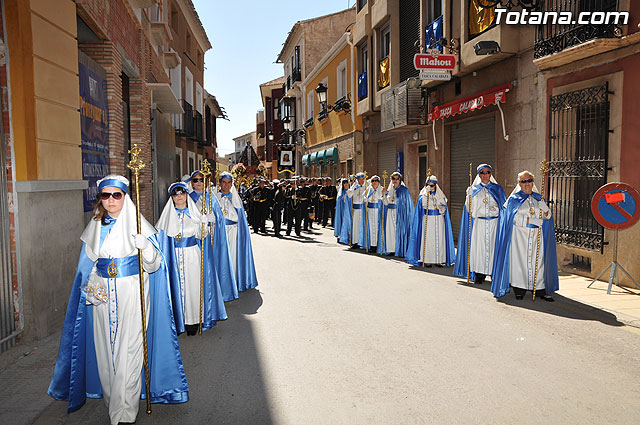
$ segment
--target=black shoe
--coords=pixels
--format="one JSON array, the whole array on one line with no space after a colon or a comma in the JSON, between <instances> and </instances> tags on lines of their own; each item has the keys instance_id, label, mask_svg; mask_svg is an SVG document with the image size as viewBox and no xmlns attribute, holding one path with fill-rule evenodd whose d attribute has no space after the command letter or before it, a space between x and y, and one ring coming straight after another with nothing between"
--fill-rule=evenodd
<instances>
[{"instance_id":1,"label":"black shoe","mask_svg":"<svg viewBox=\"0 0 640 425\"><path fill-rule=\"evenodd\" d=\"M549 302L553 302L555 301L553 297L548 295L543 295L541 298L546 301Z\"/></svg>"},{"instance_id":2,"label":"black shoe","mask_svg":"<svg viewBox=\"0 0 640 425\"><path fill-rule=\"evenodd\" d=\"M435 264L436 267L440 268L445 267L441 264Z\"/></svg>"},{"instance_id":3,"label":"black shoe","mask_svg":"<svg viewBox=\"0 0 640 425\"><path fill-rule=\"evenodd\" d=\"M524 295L515 295L515 296L517 300L522 300L524 297Z\"/></svg>"},{"instance_id":4,"label":"black shoe","mask_svg":"<svg viewBox=\"0 0 640 425\"><path fill-rule=\"evenodd\" d=\"M432 266L432 264L426 264L425 267L427 268L431 268Z\"/></svg>"},{"instance_id":5,"label":"black shoe","mask_svg":"<svg viewBox=\"0 0 640 425\"><path fill-rule=\"evenodd\" d=\"M351 249L358 249L361 247L357 244L353 244L352 246L351 244Z\"/></svg>"},{"instance_id":6,"label":"black shoe","mask_svg":"<svg viewBox=\"0 0 640 425\"><path fill-rule=\"evenodd\" d=\"M187 335L192 336L196 335L198 331L199 327L199 325L185 325Z\"/></svg>"},{"instance_id":7,"label":"black shoe","mask_svg":"<svg viewBox=\"0 0 640 425\"><path fill-rule=\"evenodd\" d=\"M301 237L301 233L296 233L297 238L298 237Z\"/></svg>"},{"instance_id":8,"label":"black shoe","mask_svg":"<svg viewBox=\"0 0 640 425\"><path fill-rule=\"evenodd\" d=\"M286 232L286 236L290 236L291 233L290 232Z\"/></svg>"}]
</instances>

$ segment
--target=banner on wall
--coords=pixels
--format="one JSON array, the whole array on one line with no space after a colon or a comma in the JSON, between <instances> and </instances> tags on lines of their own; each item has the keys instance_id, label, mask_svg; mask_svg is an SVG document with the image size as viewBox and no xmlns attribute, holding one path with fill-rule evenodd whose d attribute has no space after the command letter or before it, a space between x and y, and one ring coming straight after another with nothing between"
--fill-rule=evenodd
<instances>
[{"instance_id":1,"label":"banner on wall","mask_svg":"<svg viewBox=\"0 0 640 425\"><path fill-rule=\"evenodd\" d=\"M109 165L108 156L109 152L108 139L108 109L106 87L106 80L83 64L79 62L79 82L81 129L82 167L83 179L88 181L88 188L83 191L84 212L92 211L97 192L96 181L109 174Z\"/></svg>"}]
</instances>

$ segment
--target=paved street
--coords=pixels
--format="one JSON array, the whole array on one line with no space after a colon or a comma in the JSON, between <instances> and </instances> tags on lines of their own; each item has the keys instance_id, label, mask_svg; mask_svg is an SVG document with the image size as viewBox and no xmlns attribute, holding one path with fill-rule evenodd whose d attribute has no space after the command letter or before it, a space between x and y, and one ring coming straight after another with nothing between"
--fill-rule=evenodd
<instances>
[{"instance_id":1,"label":"paved street","mask_svg":"<svg viewBox=\"0 0 640 425\"><path fill-rule=\"evenodd\" d=\"M489 293L489 285L469 287L457 284L449 269L411 269L402 261L348 250L336 242L329 230L319 231L302 240L252 235L260 287L227 304L229 319L200 337L179 337L190 388L190 402L182 405L153 405L153 415L146 416L142 402L137 424L516 424L636 424L640 407L640 371L636 357L640 350L640 331L619 322L614 316L556 295L556 303L518 301L511 295L498 302ZM67 416L65 403L52 401L46 394L59 335L32 346L16 348L0 357L0 424L108 424L108 414L101 400L91 400L79 411Z\"/></svg>"}]
</instances>

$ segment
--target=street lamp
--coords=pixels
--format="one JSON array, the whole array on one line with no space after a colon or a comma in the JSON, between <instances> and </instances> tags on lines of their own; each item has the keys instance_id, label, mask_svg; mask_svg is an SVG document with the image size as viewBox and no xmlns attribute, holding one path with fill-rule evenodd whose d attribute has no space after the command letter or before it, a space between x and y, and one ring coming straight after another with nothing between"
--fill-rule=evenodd
<instances>
[{"instance_id":1,"label":"street lamp","mask_svg":"<svg viewBox=\"0 0 640 425\"><path fill-rule=\"evenodd\" d=\"M319 83L315 90L317 95L318 100L323 109L326 109L327 105L327 93L328 89L327 88L323 83Z\"/></svg>"},{"instance_id":2,"label":"street lamp","mask_svg":"<svg viewBox=\"0 0 640 425\"><path fill-rule=\"evenodd\" d=\"M274 138L274 135L272 131L270 129L267 136L267 137L270 142L273 142Z\"/></svg>"}]
</instances>

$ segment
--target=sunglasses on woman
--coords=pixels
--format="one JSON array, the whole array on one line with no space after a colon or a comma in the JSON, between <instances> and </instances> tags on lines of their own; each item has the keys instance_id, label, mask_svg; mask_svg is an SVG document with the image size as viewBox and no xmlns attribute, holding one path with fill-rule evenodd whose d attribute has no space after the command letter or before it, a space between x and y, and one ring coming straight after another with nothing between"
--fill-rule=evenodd
<instances>
[{"instance_id":1,"label":"sunglasses on woman","mask_svg":"<svg viewBox=\"0 0 640 425\"><path fill-rule=\"evenodd\" d=\"M172 196L182 195L186 194L186 191L183 189L176 189L172 194Z\"/></svg>"},{"instance_id":2,"label":"sunglasses on woman","mask_svg":"<svg viewBox=\"0 0 640 425\"><path fill-rule=\"evenodd\" d=\"M479 174L484 175L491 174L491 171L480 171Z\"/></svg>"},{"instance_id":3,"label":"sunglasses on woman","mask_svg":"<svg viewBox=\"0 0 640 425\"><path fill-rule=\"evenodd\" d=\"M390 179L395 181L400 179L397 177L393 177Z\"/></svg>"},{"instance_id":4,"label":"sunglasses on woman","mask_svg":"<svg viewBox=\"0 0 640 425\"><path fill-rule=\"evenodd\" d=\"M123 196L123 193L121 192L116 192L112 193L106 192L101 192L99 195L100 199L105 200L110 199L108 198L112 197L116 200L120 200Z\"/></svg>"},{"instance_id":5,"label":"sunglasses on woman","mask_svg":"<svg viewBox=\"0 0 640 425\"><path fill-rule=\"evenodd\" d=\"M433 184L429 184L429 186L433 188L434 187L437 185Z\"/></svg>"},{"instance_id":6,"label":"sunglasses on woman","mask_svg":"<svg viewBox=\"0 0 640 425\"><path fill-rule=\"evenodd\" d=\"M525 180L520 180L520 183L524 184L527 183L532 183L535 181L532 179L529 179Z\"/></svg>"},{"instance_id":7,"label":"sunglasses on woman","mask_svg":"<svg viewBox=\"0 0 640 425\"><path fill-rule=\"evenodd\" d=\"M200 182L204 182L204 179L202 178L193 178L192 181L193 182L195 183Z\"/></svg>"}]
</instances>

